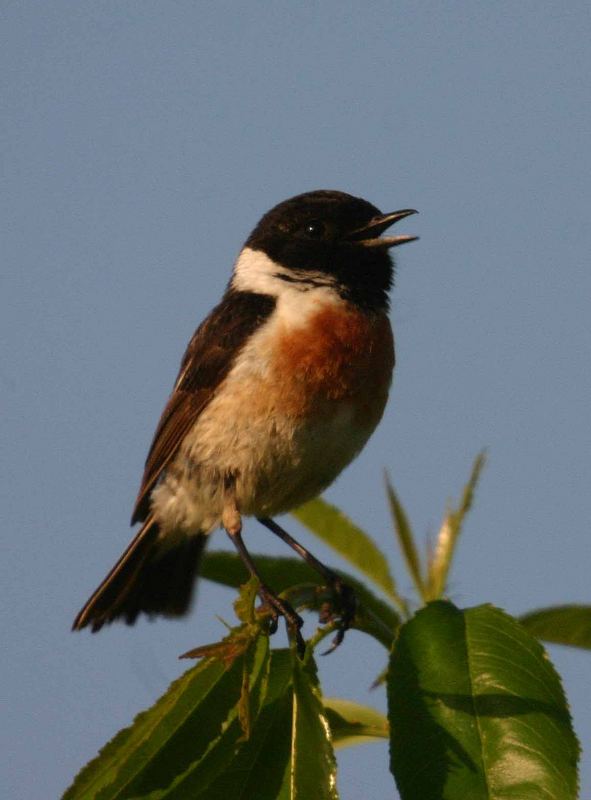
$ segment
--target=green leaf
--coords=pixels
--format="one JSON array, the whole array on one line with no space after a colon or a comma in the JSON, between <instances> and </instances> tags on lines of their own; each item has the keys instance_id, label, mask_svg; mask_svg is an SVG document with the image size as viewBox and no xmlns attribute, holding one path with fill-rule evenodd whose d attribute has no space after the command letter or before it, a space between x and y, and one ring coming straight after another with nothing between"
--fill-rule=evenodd
<instances>
[{"instance_id":1,"label":"green leaf","mask_svg":"<svg viewBox=\"0 0 591 800\"><path fill-rule=\"evenodd\" d=\"M253 574L248 580L240 586L240 592L239 596L234 603L234 608L236 615L240 621L246 624L256 623L254 608L259 587L259 581Z\"/></svg>"},{"instance_id":2,"label":"green leaf","mask_svg":"<svg viewBox=\"0 0 591 800\"><path fill-rule=\"evenodd\" d=\"M485 453L481 452L475 459L468 482L464 488L461 500L457 509L448 511L443 521L429 565L428 574L427 599L435 600L442 596L446 587L447 578L451 565L456 544L460 534L464 519L471 507L474 497L474 493L482 470L486 461Z\"/></svg>"},{"instance_id":3,"label":"green leaf","mask_svg":"<svg viewBox=\"0 0 591 800\"><path fill-rule=\"evenodd\" d=\"M291 800L338 800L336 785L336 760L333 751L328 720L321 699L315 664L311 658L304 664L294 657L293 662L293 696L291 754L288 779L289 783L289 793L285 787L282 796Z\"/></svg>"},{"instance_id":4,"label":"green leaf","mask_svg":"<svg viewBox=\"0 0 591 800\"><path fill-rule=\"evenodd\" d=\"M226 770L249 736L262 704L268 677L269 653L267 636L261 636L245 655L242 661L242 679L240 699L222 726L220 735L212 740L203 757L193 762L185 772L177 776L173 783L166 787L160 792L150 794L150 800L158 800L162 798L168 800L183 800L200 797L207 798L209 785ZM192 740L188 738L183 742L186 749L192 748Z\"/></svg>"},{"instance_id":5,"label":"green leaf","mask_svg":"<svg viewBox=\"0 0 591 800\"><path fill-rule=\"evenodd\" d=\"M324 704L326 715L330 725L333 743L336 748L355 745L380 739L389 739L389 727L387 718L378 711L370 707L362 705L352 701L338 698L324 698Z\"/></svg>"},{"instance_id":6,"label":"green leaf","mask_svg":"<svg viewBox=\"0 0 591 800\"><path fill-rule=\"evenodd\" d=\"M246 667L253 696L258 698L268 666L268 638L262 635L228 666L224 661L213 658L205 660L176 680L152 708L139 714L132 726L119 732L80 773L62 800L108 800L149 797L153 800L161 798L185 798L193 795L183 794L189 785L205 786L233 755L243 736L238 712Z\"/></svg>"},{"instance_id":7,"label":"green leaf","mask_svg":"<svg viewBox=\"0 0 591 800\"><path fill-rule=\"evenodd\" d=\"M292 727L291 718L293 701L292 678L292 658L289 649L272 651L270 669L263 707L255 723L252 734L239 750L236 756L205 790L205 794L195 796L210 800L250 800L255 797L259 800L276 800L285 782L290 760Z\"/></svg>"},{"instance_id":8,"label":"green leaf","mask_svg":"<svg viewBox=\"0 0 591 800\"><path fill-rule=\"evenodd\" d=\"M320 700L314 665L310 659L305 666L287 650L279 650L272 653L269 681L264 704L251 736L228 766L204 792L194 796L210 800L250 800L255 797L259 800L337 800L335 784L336 768L326 716Z\"/></svg>"},{"instance_id":9,"label":"green leaf","mask_svg":"<svg viewBox=\"0 0 591 800\"><path fill-rule=\"evenodd\" d=\"M411 526L405 511L396 494L387 473L385 475L386 489L392 520L407 567L420 597L426 600L426 594L420 561Z\"/></svg>"},{"instance_id":10,"label":"green leaf","mask_svg":"<svg viewBox=\"0 0 591 800\"><path fill-rule=\"evenodd\" d=\"M370 536L358 527L338 509L321 498L317 498L298 508L292 515L322 540L380 587L390 599L397 603L399 599L386 557Z\"/></svg>"},{"instance_id":11,"label":"green leaf","mask_svg":"<svg viewBox=\"0 0 591 800\"><path fill-rule=\"evenodd\" d=\"M273 590L279 593L292 586L302 583L315 582L322 583L322 578L310 566L300 559L288 557L272 557L267 555L253 554L252 556L263 579ZM200 565L200 576L217 583L238 589L248 578L248 573L240 557L235 553L224 551L211 551L205 553Z\"/></svg>"},{"instance_id":12,"label":"green leaf","mask_svg":"<svg viewBox=\"0 0 591 800\"><path fill-rule=\"evenodd\" d=\"M442 601L428 605L401 628L391 658L388 693L391 734L391 767L403 800L506 800L575 800L577 793L578 746L560 680L540 644L515 620L496 608L482 606L462 611Z\"/></svg>"},{"instance_id":13,"label":"green leaf","mask_svg":"<svg viewBox=\"0 0 591 800\"><path fill-rule=\"evenodd\" d=\"M521 616L519 620L533 636L548 642L587 649L591 649L591 606L579 605L564 605L536 610Z\"/></svg>"},{"instance_id":14,"label":"green leaf","mask_svg":"<svg viewBox=\"0 0 591 800\"><path fill-rule=\"evenodd\" d=\"M289 557L272 557L254 554L253 558L265 582L278 593L283 593L297 610L306 609L319 610L324 603L330 599L330 592L318 592L318 587L323 585L323 578L303 560ZM354 589L360 606L353 627L370 634L389 649L401 621L399 616L391 606L378 598L355 578L341 571L337 571L345 583ZM239 557L235 554L223 551L212 551L204 556L201 566L201 576L221 584L238 588L246 579L246 571Z\"/></svg>"}]
</instances>

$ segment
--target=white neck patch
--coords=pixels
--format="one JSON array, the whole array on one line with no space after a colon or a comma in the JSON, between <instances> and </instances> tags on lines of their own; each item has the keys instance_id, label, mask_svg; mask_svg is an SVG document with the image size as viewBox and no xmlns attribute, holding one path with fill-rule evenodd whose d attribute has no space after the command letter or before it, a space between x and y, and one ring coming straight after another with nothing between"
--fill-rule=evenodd
<instances>
[{"instance_id":1,"label":"white neck patch","mask_svg":"<svg viewBox=\"0 0 591 800\"><path fill-rule=\"evenodd\" d=\"M245 247L240 254L235 265L231 285L235 290L269 295L276 298L277 303L274 315L277 322L291 326L303 326L310 315L316 313L320 306L339 304L343 302L336 288L335 282L327 274L308 270L299 272L276 263L263 252Z\"/></svg>"},{"instance_id":2,"label":"white neck patch","mask_svg":"<svg viewBox=\"0 0 591 800\"><path fill-rule=\"evenodd\" d=\"M285 267L269 258L264 252L245 247L241 252L235 264L231 284L233 288L239 291L251 292L280 297L287 293L315 290L334 291L335 283L330 277L324 273L308 270L299 272ZM314 285L310 285L310 281L314 281Z\"/></svg>"}]
</instances>

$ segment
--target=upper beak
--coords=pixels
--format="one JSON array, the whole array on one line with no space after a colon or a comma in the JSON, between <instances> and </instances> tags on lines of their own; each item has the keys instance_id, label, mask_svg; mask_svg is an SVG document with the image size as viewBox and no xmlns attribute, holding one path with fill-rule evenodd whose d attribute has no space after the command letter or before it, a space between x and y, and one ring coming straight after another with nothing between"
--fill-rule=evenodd
<instances>
[{"instance_id":1,"label":"upper beak","mask_svg":"<svg viewBox=\"0 0 591 800\"><path fill-rule=\"evenodd\" d=\"M400 220L419 212L413 209L404 209L398 211L374 217L369 223L362 228L356 230L350 235L350 239L368 247L381 247L390 248L405 243L417 240L418 236L404 235L381 237L381 234L392 225Z\"/></svg>"}]
</instances>

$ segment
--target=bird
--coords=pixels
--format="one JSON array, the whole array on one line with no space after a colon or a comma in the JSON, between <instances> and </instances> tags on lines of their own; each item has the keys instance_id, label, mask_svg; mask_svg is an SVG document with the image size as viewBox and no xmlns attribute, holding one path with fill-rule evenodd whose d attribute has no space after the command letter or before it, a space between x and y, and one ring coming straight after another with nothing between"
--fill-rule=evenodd
<instances>
[{"instance_id":1,"label":"bird","mask_svg":"<svg viewBox=\"0 0 591 800\"><path fill-rule=\"evenodd\" d=\"M409 208L385 214L365 200L337 190L313 190L280 202L262 217L240 250L222 299L198 327L186 349L174 387L158 423L148 455L130 524L142 523L133 540L75 618L73 630L90 627L93 632L118 619L132 625L140 615L174 617L185 615L190 607L201 560L211 532L221 527L227 532L249 572L259 578L259 594L270 615L270 632L276 631L278 617L283 616L300 653L305 649L300 616L262 580L242 536L243 517L253 517L307 560L327 581L340 607L340 625L333 646L340 644L355 615L355 595L334 571L315 558L273 519L320 495L361 451L384 414L395 363L394 341L389 316L389 295L395 273L391 249L419 238L411 235L383 235L393 224L417 212Z\"/></svg>"}]
</instances>

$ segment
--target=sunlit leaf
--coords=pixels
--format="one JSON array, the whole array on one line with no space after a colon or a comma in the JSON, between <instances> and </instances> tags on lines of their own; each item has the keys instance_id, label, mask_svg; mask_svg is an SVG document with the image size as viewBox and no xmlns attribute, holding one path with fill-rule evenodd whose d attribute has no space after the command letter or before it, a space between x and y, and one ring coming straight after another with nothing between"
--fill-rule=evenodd
<instances>
[{"instance_id":1,"label":"sunlit leaf","mask_svg":"<svg viewBox=\"0 0 591 800\"><path fill-rule=\"evenodd\" d=\"M273 651L265 702L251 736L228 766L204 792L195 796L214 800L252 800L336 800L336 766L330 740L330 732L320 698L313 662L304 665L287 650Z\"/></svg>"},{"instance_id":2,"label":"sunlit leaf","mask_svg":"<svg viewBox=\"0 0 591 800\"><path fill-rule=\"evenodd\" d=\"M259 580L253 575L245 582L240 586L240 593L234 604L234 608L236 615L241 622L246 623L255 623L254 605L257 599L257 594L259 586Z\"/></svg>"},{"instance_id":3,"label":"sunlit leaf","mask_svg":"<svg viewBox=\"0 0 591 800\"><path fill-rule=\"evenodd\" d=\"M591 606L581 605L564 605L535 610L519 617L519 620L533 636L548 642L587 649L591 649Z\"/></svg>"},{"instance_id":4,"label":"sunlit leaf","mask_svg":"<svg viewBox=\"0 0 591 800\"><path fill-rule=\"evenodd\" d=\"M400 629L391 660L388 693L391 734L391 767L403 800L490 800L495 797L528 800L575 800L577 793L578 746L560 680L540 644L518 622L501 611L486 605L462 611L441 600L426 607Z\"/></svg>"},{"instance_id":5,"label":"sunlit leaf","mask_svg":"<svg viewBox=\"0 0 591 800\"><path fill-rule=\"evenodd\" d=\"M399 603L399 597L385 556L370 536L358 527L337 508L319 497L305 504L291 514L318 537L369 578L389 596L395 603Z\"/></svg>"},{"instance_id":6,"label":"sunlit leaf","mask_svg":"<svg viewBox=\"0 0 591 800\"><path fill-rule=\"evenodd\" d=\"M444 593L448 575L451 565L456 544L460 534L464 520L471 507L474 498L474 494L479 478L486 461L485 453L481 452L475 459L468 482L464 488L461 500L457 508L451 510L446 514L439 532L434 551L431 556L428 571L427 597L432 600L440 598Z\"/></svg>"},{"instance_id":7,"label":"sunlit leaf","mask_svg":"<svg viewBox=\"0 0 591 800\"><path fill-rule=\"evenodd\" d=\"M194 797L206 800L276 800L283 787L289 785L288 778L291 752L293 695L292 682L292 657L289 650L274 650L271 655L271 662L263 707L255 723L250 738L242 746L235 757L204 791Z\"/></svg>"},{"instance_id":8,"label":"sunlit leaf","mask_svg":"<svg viewBox=\"0 0 591 800\"><path fill-rule=\"evenodd\" d=\"M294 658L293 667L293 699L291 753L289 773L289 795L279 795L294 800L337 800L338 796L336 786L336 762L333 750L329 725L320 695L315 664L311 658L304 664Z\"/></svg>"},{"instance_id":9,"label":"sunlit leaf","mask_svg":"<svg viewBox=\"0 0 591 800\"><path fill-rule=\"evenodd\" d=\"M256 648L251 648L242 660L242 680L239 700L228 719L222 724L219 736L211 741L209 747L201 759L192 763L189 768L170 785L157 794L150 794L150 800L182 800L199 797L208 798L208 786L221 774L225 772L250 736L252 727L256 720L263 701L268 675L268 638L262 635L257 641ZM192 740L188 738L183 741L184 750L189 751L192 747Z\"/></svg>"},{"instance_id":10,"label":"sunlit leaf","mask_svg":"<svg viewBox=\"0 0 591 800\"><path fill-rule=\"evenodd\" d=\"M249 666L251 691L256 698L267 672L268 656L268 638L260 635L250 646L254 648L252 660L246 652L226 666L223 660L212 658L203 661L175 681L164 695L148 710L138 715L132 726L121 731L81 772L62 800L119 800L149 796L150 800L187 798L193 786L205 786L232 758L243 737L238 711L244 679L244 665Z\"/></svg>"},{"instance_id":11,"label":"sunlit leaf","mask_svg":"<svg viewBox=\"0 0 591 800\"><path fill-rule=\"evenodd\" d=\"M425 589L420 561L411 526L405 511L397 496L386 472L385 476L386 490L393 524L407 567L420 597L425 599Z\"/></svg>"},{"instance_id":12,"label":"sunlit leaf","mask_svg":"<svg viewBox=\"0 0 591 800\"><path fill-rule=\"evenodd\" d=\"M381 713L375 709L352 701L338 698L324 698L323 702L331 730L333 743L336 748L359 744L389 737L389 727L387 718Z\"/></svg>"}]
</instances>

